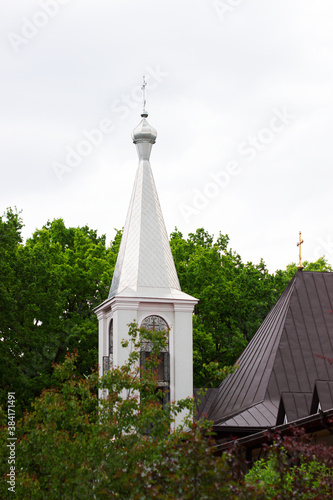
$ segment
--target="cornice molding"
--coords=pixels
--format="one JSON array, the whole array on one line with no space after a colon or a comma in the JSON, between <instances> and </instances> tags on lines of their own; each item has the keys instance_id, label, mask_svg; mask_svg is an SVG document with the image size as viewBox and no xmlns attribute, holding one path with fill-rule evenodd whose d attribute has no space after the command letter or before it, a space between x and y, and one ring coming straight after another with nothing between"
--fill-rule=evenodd
<instances>
[{"instance_id":1,"label":"cornice molding","mask_svg":"<svg viewBox=\"0 0 333 500\"><path fill-rule=\"evenodd\" d=\"M148 297L122 297L116 296L106 300L99 306L94 309L94 311L99 319L106 317L107 313L111 311L122 310L135 310L142 309L146 307L149 307L157 310L160 307L164 309L169 308L175 311L192 312L198 301L197 299L154 298Z\"/></svg>"}]
</instances>

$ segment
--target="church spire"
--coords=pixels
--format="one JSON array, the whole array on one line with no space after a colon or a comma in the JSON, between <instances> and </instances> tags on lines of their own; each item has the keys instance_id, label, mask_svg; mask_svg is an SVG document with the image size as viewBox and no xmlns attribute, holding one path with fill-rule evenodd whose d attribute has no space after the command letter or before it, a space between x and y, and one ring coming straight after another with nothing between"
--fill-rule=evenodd
<instances>
[{"instance_id":1,"label":"church spire","mask_svg":"<svg viewBox=\"0 0 333 500\"><path fill-rule=\"evenodd\" d=\"M122 366L128 359L128 350L123 348L122 339L129 340L128 324L135 321L141 326L147 328L162 325L169 330L168 352L163 352L163 392L165 400L176 401L193 396L193 366L192 323L193 309L198 300L181 291L175 267L149 160L152 147L156 140L157 132L147 121L148 114L145 108L145 80L143 90L143 108L141 123L134 129L132 137L140 158L133 189L108 299L95 309L99 323L99 363L101 376L110 366ZM185 411L176 416L175 425L179 424L185 415ZM145 354L141 354L140 359L144 364Z\"/></svg>"},{"instance_id":2,"label":"church spire","mask_svg":"<svg viewBox=\"0 0 333 500\"><path fill-rule=\"evenodd\" d=\"M139 159L139 163L123 235L111 287L109 297L120 295L130 296L175 297L185 296L181 291L172 255L160 205L149 160L153 144L156 142L157 132L146 120L145 101L144 96L144 108L141 122L134 130L132 135L133 141L136 146Z\"/></svg>"}]
</instances>

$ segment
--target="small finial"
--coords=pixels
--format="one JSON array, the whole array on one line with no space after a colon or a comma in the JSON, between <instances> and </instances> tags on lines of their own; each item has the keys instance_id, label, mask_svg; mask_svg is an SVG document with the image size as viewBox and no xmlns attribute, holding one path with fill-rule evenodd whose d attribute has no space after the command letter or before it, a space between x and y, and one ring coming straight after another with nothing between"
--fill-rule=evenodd
<instances>
[{"instance_id":1,"label":"small finial","mask_svg":"<svg viewBox=\"0 0 333 500\"><path fill-rule=\"evenodd\" d=\"M301 247L301 246L304 242L304 241L301 237L301 231L299 231L299 243L298 241L297 245L299 248L299 260L298 269L303 269L304 266L302 264Z\"/></svg>"},{"instance_id":2,"label":"small finial","mask_svg":"<svg viewBox=\"0 0 333 500\"><path fill-rule=\"evenodd\" d=\"M141 88L143 95L143 110L141 116L145 118L149 117L148 116L148 114L145 108L146 106L146 87L147 83L145 79L145 74L143 77L143 84Z\"/></svg>"}]
</instances>

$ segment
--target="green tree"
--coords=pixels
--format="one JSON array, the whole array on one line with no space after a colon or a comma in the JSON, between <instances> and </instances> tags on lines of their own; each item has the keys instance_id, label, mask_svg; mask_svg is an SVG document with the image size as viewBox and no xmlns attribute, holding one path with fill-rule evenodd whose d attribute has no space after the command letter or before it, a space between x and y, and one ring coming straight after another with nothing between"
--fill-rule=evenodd
<instances>
[{"instance_id":1,"label":"green tree","mask_svg":"<svg viewBox=\"0 0 333 500\"><path fill-rule=\"evenodd\" d=\"M86 226L81 228L67 228L62 219L56 219L37 231L23 244L21 236L22 220L19 213L9 209L0 220L0 351L2 363L0 374L0 402L5 403L7 388L21 394L19 412L28 405L41 390L52 385L52 363L62 361L66 353L76 348L85 355L79 357L78 372L86 375L97 364L97 321L92 309L107 298L121 239L122 231L117 231L114 239L108 247L104 238ZM270 274L262 260L259 264L243 263L240 255L229 248L229 235L219 234L217 240L202 228L185 238L177 229L172 233L170 242L181 286L184 291L200 299L195 309L193 338L194 350L194 384L198 387L219 385L225 367L235 362L296 271L296 264L290 264L286 270ZM304 262L306 270L332 270L324 257L313 263Z\"/></svg>"},{"instance_id":2,"label":"green tree","mask_svg":"<svg viewBox=\"0 0 333 500\"><path fill-rule=\"evenodd\" d=\"M212 366L211 363L216 363L221 370L223 366L233 364L246 346L277 299L278 295L275 285L274 277L270 275L263 261L256 265L249 262L244 264L237 253L228 248L229 236L220 234L215 243L213 237L202 228L190 234L186 240L177 229L172 233L170 242L182 290L198 298L199 302L195 309L193 338L194 346L194 384L199 387L206 385L219 384L219 379L212 380L206 368Z\"/></svg>"},{"instance_id":3,"label":"green tree","mask_svg":"<svg viewBox=\"0 0 333 500\"><path fill-rule=\"evenodd\" d=\"M0 296L1 300L0 327L2 340L0 344L2 365L1 376L1 400L3 404L8 388L20 395L18 412L29 405L36 395L51 384L52 372L52 364L63 359L66 353L76 348L85 354L80 357L78 369L80 374L89 373L97 364L97 322L93 308L107 298L109 288L122 233L118 232L110 247L106 248L104 236L100 237L86 226L81 228L67 228L61 218L47 223L41 230L37 230L24 246L21 239L22 221L18 215L9 210L0 222L0 236L2 243L0 253L0 269L1 275Z\"/></svg>"},{"instance_id":4,"label":"green tree","mask_svg":"<svg viewBox=\"0 0 333 500\"><path fill-rule=\"evenodd\" d=\"M297 270L296 264L289 264L285 270L269 273L263 260L256 264L251 262L243 263L239 254L229 248L229 237L220 233L217 239L201 228L194 233L190 233L186 240L177 228L171 235L170 242L182 290L199 299L193 320L194 370L194 385L198 387L216 385L220 384L219 371L225 366L234 364L265 318ZM323 257L314 262L304 262L304 269L310 271L332 271L331 267Z\"/></svg>"},{"instance_id":5,"label":"green tree","mask_svg":"<svg viewBox=\"0 0 333 500\"><path fill-rule=\"evenodd\" d=\"M276 434L272 443L266 447L266 456L256 462L253 467L245 477L245 483L260 490L262 495L268 499L284 498L311 499L322 499L331 498L333 489L333 447L322 444L314 444L302 429L296 430L291 430L290 434L283 436Z\"/></svg>"},{"instance_id":6,"label":"green tree","mask_svg":"<svg viewBox=\"0 0 333 500\"><path fill-rule=\"evenodd\" d=\"M215 457L208 434L208 423L192 424L192 399L182 400L164 407L160 403L157 381L155 374L159 361L159 354L166 341L166 332L154 332L138 329L137 325L132 324L129 331L130 341L123 344L127 348L131 348L128 361L123 367L110 370L100 381L96 372L83 378L78 375L76 367L76 355L67 355L63 364L54 367L59 383L57 387L43 391L42 395L34 401L31 411L24 416L17 427L15 492L19 498L47 499L110 498L133 499L137 498L184 499L203 498L220 499L252 498L244 488L241 479L230 464L227 456ZM0 432L0 497L6 498L8 485L6 481L8 470L7 428L3 426ZM152 344L152 353L143 369L139 364L141 339L147 339ZM169 433L176 414L186 411L188 415L183 424ZM97 394L98 388L108 392L98 405Z\"/></svg>"},{"instance_id":7,"label":"green tree","mask_svg":"<svg viewBox=\"0 0 333 500\"><path fill-rule=\"evenodd\" d=\"M17 298L22 288L20 266L20 257L23 248L21 234L23 223L19 213L9 208L5 215L0 218L0 357L1 361L0 378L0 403L4 403L7 397L7 391L15 379L18 384L20 382L16 380L17 368L17 364L20 360L20 351L18 347L19 339L18 323L16 318L17 304Z\"/></svg>"},{"instance_id":8,"label":"green tree","mask_svg":"<svg viewBox=\"0 0 333 500\"><path fill-rule=\"evenodd\" d=\"M296 263L291 263L287 265L285 270L277 270L275 274L275 282L277 291L281 294L295 274L297 272L298 268ZM310 262L306 260L303 263L303 271L328 272L333 272L332 266L328 262L324 255L314 262Z\"/></svg>"},{"instance_id":9,"label":"green tree","mask_svg":"<svg viewBox=\"0 0 333 500\"><path fill-rule=\"evenodd\" d=\"M332 487L332 448L312 444L306 437L274 437L267 462L259 462L249 474L245 476L246 464L238 446L221 456L214 455L214 441L210 439L209 422L192 423L193 402L189 399L162 407L155 374L158 367L160 350L165 346L167 332L153 332L138 328L136 324L131 324L129 332L130 341L122 343L130 352L128 361L124 366L111 370L100 380L96 372L82 378L77 371L77 354L67 354L64 363L55 366L56 387L45 390L34 402L31 409L18 423L16 429L14 490L18 498L30 499L106 499L110 498L131 499L151 498L168 499L221 499L232 500L278 498L329 498ZM8 498L9 451L6 415L0 410L0 498ZM144 368L139 365L141 340L148 340L153 348ZM170 432L176 413L189 412L182 425ZM104 398L98 401L97 389L107 391Z\"/></svg>"}]
</instances>

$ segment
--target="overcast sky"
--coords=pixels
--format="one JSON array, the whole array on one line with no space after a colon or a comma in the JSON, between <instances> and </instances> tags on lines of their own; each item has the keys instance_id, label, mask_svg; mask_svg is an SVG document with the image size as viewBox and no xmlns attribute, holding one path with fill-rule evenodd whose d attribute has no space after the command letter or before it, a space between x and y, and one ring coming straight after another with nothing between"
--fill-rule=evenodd
<instances>
[{"instance_id":1,"label":"overcast sky","mask_svg":"<svg viewBox=\"0 0 333 500\"><path fill-rule=\"evenodd\" d=\"M332 194L333 40L333 0L177 0L14 0L2 1L0 6L1 54L0 108L1 180L0 213L10 206L23 210L24 238L53 218L63 218L68 226L88 225L111 240L115 229L124 225L137 166L137 154L130 135L140 121L142 76L146 75L148 121L159 133L150 158L168 233L176 226L185 235L201 227L218 237L219 231L229 234L231 247L246 261L258 263L262 257L271 271L284 267L299 256L296 244L300 229L304 238L303 253L304 259L313 260L324 254L333 265Z\"/></svg>"}]
</instances>

